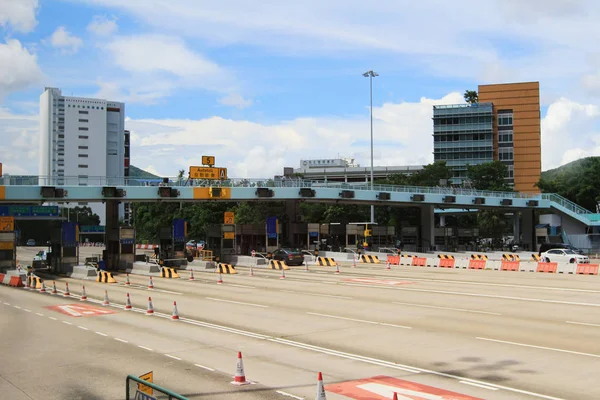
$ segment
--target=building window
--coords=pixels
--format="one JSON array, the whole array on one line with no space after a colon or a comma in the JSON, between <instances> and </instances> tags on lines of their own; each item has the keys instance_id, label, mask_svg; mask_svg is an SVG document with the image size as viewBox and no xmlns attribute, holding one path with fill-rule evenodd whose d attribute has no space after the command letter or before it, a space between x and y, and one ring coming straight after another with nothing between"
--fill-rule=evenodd
<instances>
[{"instance_id":1,"label":"building window","mask_svg":"<svg viewBox=\"0 0 600 400\"><path fill-rule=\"evenodd\" d=\"M111 156L116 156L117 154L117 150L110 150L110 148L107 152L108 155Z\"/></svg>"},{"instance_id":2,"label":"building window","mask_svg":"<svg viewBox=\"0 0 600 400\"><path fill-rule=\"evenodd\" d=\"M88 146L78 146L78 149L88 149Z\"/></svg>"},{"instance_id":3,"label":"building window","mask_svg":"<svg viewBox=\"0 0 600 400\"><path fill-rule=\"evenodd\" d=\"M79 154L78 157L81 158L88 158L88 154Z\"/></svg>"},{"instance_id":4,"label":"building window","mask_svg":"<svg viewBox=\"0 0 600 400\"><path fill-rule=\"evenodd\" d=\"M60 139L64 139L65 135L63 134L59 134L58 137Z\"/></svg>"},{"instance_id":5,"label":"building window","mask_svg":"<svg viewBox=\"0 0 600 400\"><path fill-rule=\"evenodd\" d=\"M501 131L499 132L498 141L500 143L512 143L513 141L513 131Z\"/></svg>"},{"instance_id":6,"label":"building window","mask_svg":"<svg viewBox=\"0 0 600 400\"><path fill-rule=\"evenodd\" d=\"M78 138L81 139L87 139L90 137L86 135L79 135Z\"/></svg>"},{"instance_id":7,"label":"building window","mask_svg":"<svg viewBox=\"0 0 600 400\"><path fill-rule=\"evenodd\" d=\"M86 123L90 121L87 119L80 119L77 121L82 122L86 122Z\"/></svg>"},{"instance_id":8,"label":"building window","mask_svg":"<svg viewBox=\"0 0 600 400\"><path fill-rule=\"evenodd\" d=\"M78 175L78 179L79 178L87 179L88 177L88 175Z\"/></svg>"},{"instance_id":9,"label":"building window","mask_svg":"<svg viewBox=\"0 0 600 400\"><path fill-rule=\"evenodd\" d=\"M81 110L80 109L79 114L87 114L90 112Z\"/></svg>"},{"instance_id":10,"label":"building window","mask_svg":"<svg viewBox=\"0 0 600 400\"><path fill-rule=\"evenodd\" d=\"M498 126L512 126L513 124L513 116L512 112L508 112L502 113L498 112Z\"/></svg>"},{"instance_id":11,"label":"building window","mask_svg":"<svg viewBox=\"0 0 600 400\"><path fill-rule=\"evenodd\" d=\"M79 163L78 168L88 168L88 165L82 164L80 164Z\"/></svg>"},{"instance_id":12,"label":"building window","mask_svg":"<svg viewBox=\"0 0 600 400\"><path fill-rule=\"evenodd\" d=\"M499 160L502 161L512 161L513 159L513 148L499 148Z\"/></svg>"},{"instance_id":13,"label":"building window","mask_svg":"<svg viewBox=\"0 0 600 400\"><path fill-rule=\"evenodd\" d=\"M506 177L510 178L514 178L514 167L513 165L509 165L508 167L507 165L508 171L508 176Z\"/></svg>"},{"instance_id":14,"label":"building window","mask_svg":"<svg viewBox=\"0 0 600 400\"><path fill-rule=\"evenodd\" d=\"M79 131L87 131L89 130L88 127L79 127Z\"/></svg>"}]
</instances>

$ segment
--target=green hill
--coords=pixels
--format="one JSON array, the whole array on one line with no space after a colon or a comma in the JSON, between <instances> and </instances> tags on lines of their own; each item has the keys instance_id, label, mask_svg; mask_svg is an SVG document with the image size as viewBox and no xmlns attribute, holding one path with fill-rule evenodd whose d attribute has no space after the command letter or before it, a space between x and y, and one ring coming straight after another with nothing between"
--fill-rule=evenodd
<instances>
[{"instance_id":1,"label":"green hill","mask_svg":"<svg viewBox=\"0 0 600 400\"><path fill-rule=\"evenodd\" d=\"M130 178L145 179L159 179L161 178L157 176L139 168L132 165L130 165L129 176Z\"/></svg>"},{"instance_id":2,"label":"green hill","mask_svg":"<svg viewBox=\"0 0 600 400\"><path fill-rule=\"evenodd\" d=\"M576 160L556 168L541 172L541 178L545 180L551 180L555 178L564 173L565 174L577 173L581 168L586 166L586 165L594 163L594 160L600 159L600 157L589 157Z\"/></svg>"}]
</instances>

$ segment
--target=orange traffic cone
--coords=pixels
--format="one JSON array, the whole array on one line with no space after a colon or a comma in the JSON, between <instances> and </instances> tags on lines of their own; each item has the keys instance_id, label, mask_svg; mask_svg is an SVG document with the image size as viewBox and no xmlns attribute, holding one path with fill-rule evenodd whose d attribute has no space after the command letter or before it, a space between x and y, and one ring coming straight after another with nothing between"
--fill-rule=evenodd
<instances>
[{"instance_id":1,"label":"orange traffic cone","mask_svg":"<svg viewBox=\"0 0 600 400\"><path fill-rule=\"evenodd\" d=\"M54 280L53 283L53 288L51 293L53 294L57 294L56 284Z\"/></svg>"},{"instance_id":2,"label":"orange traffic cone","mask_svg":"<svg viewBox=\"0 0 600 400\"><path fill-rule=\"evenodd\" d=\"M148 289L153 289L154 286L153 285L152 277L150 275L149 280Z\"/></svg>"},{"instance_id":3,"label":"orange traffic cone","mask_svg":"<svg viewBox=\"0 0 600 400\"><path fill-rule=\"evenodd\" d=\"M126 296L126 301L125 310L132 310L132 307L130 298L130 294L128 292Z\"/></svg>"},{"instance_id":4,"label":"orange traffic cone","mask_svg":"<svg viewBox=\"0 0 600 400\"><path fill-rule=\"evenodd\" d=\"M218 279L217 284L221 284L223 283L222 276L221 272L219 272L219 276Z\"/></svg>"},{"instance_id":5,"label":"orange traffic cone","mask_svg":"<svg viewBox=\"0 0 600 400\"><path fill-rule=\"evenodd\" d=\"M391 270L390 262L388 261L386 264L386 270Z\"/></svg>"},{"instance_id":6,"label":"orange traffic cone","mask_svg":"<svg viewBox=\"0 0 600 400\"><path fill-rule=\"evenodd\" d=\"M356 267L356 257L357 256L353 255L353 262L352 267Z\"/></svg>"},{"instance_id":7,"label":"orange traffic cone","mask_svg":"<svg viewBox=\"0 0 600 400\"><path fill-rule=\"evenodd\" d=\"M286 277L285 278L285 273L283 269L282 268L281 273L280 279L285 279Z\"/></svg>"},{"instance_id":8,"label":"orange traffic cone","mask_svg":"<svg viewBox=\"0 0 600 400\"><path fill-rule=\"evenodd\" d=\"M394 393L393 398L392 400L398 400L398 395L395 391Z\"/></svg>"},{"instance_id":9,"label":"orange traffic cone","mask_svg":"<svg viewBox=\"0 0 600 400\"><path fill-rule=\"evenodd\" d=\"M252 383L246 380L244 370L242 356L241 352L238 352L237 358L236 373L234 379L231 383L235 385L244 385Z\"/></svg>"},{"instance_id":10,"label":"orange traffic cone","mask_svg":"<svg viewBox=\"0 0 600 400\"><path fill-rule=\"evenodd\" d=\"M179 320L178 310L177 309L177 305L175 301L174 302L174 303L172 315L171 320Z\"/></svg>"},{"instance_id":11,"label":"orange traffic cone","mask_svg":"<svg viewBox=\"0 0 600 400\"><path fill-rule=\"evenodd\" d=\"M146 314L147 315L153 315L154 313L154 311L151 298L150 296L148 299L148 308Z\"/></svg>"},{"instance_id":12,"label":"orange traffic cone","mask_svg":"<svg viewBox=\"0 0 600 400\"><path fill-rule=\"evenodd\" d=\"M317 389L316 400L326 400L326 395L323 383L322 373L320 372L319 371L318 378L318 384Z\"/></svg>"},{"instance_id":13,"label":"orange traffic cone","mask_svg":"<svg viewBox=\"0 0 600 400\"><path fill-rule=\"evenodd\" d=\"M64 297L65 296L67 297L70 296L70 294L68 286L68 282L66 282L66 288L64 293Z\"/></svg>"},{"instance_id":14,"label":"orange traffic cone","mask_svg":"<svg viewBox=\"0 0 600 400\"><path fill-rule=\"evenodd\" d=\"M85 286L82 286L82 292L81 299L79 300L83 301L86 301L87 299L86 293Z\"/></svg>"},{"instance_id":15,"label":"orange traffic cone","mask_svg":"<svg viewBox=\"0 0 600 400\"><path fill-rule=\"evenodd\" d=\"M307 272L309 271L308 262L305 261L304 263L305 265L305 271Z\"/></svg>"},{"instance_id":16,"label":"orange traffic cone","mask_svg":"<svg viewBox=\"0 0 600 400\"><path fill-rule=\"evenodd\" d=\"M339 274L340 273L339 264L336 264L336 269L335 274Z\"/></svg>"},{"instance_id":17,"label":"orange traffic cone","mask_svg":"<svg viewBox=\"0 0 600 400\"><path fill-rule=\"evenodd\" d=\"M42 279L40 293L45 293L47 292L46 289L45 283Z\"/></svg>"},{"instance_id":18,"label":"orange traffic cone","mask_svg":"<svg viewBox=\"0 0 600 400\"><path fill-rule=\"evenodd\" d=\"M193 280L195 279L194 276L193 269L190 270L190 275L189 280Z\"/></svg>"},{"instance_id":19,"label":"orange traffic cone","mask_svg":"<svg viewBox=\"0 0 600 400\"><path fill-rule=\"evenodd\" d=\"M126 280L125 285L128 285L129 287L130 283L129 274L126 275Z\"/></svg>"},{"instance_id":20,"label":"orange traffic cone","mask_svg":"<svg viewBox=\"0 0 600 400\"><path fill-rule=\"evenodd\" d=\"M250 270L250 274L248 275L252 277L253 276L254 276L253 268L251 265Z\"/></svg>"},{"instance_id":21,"label":"orange traffic cone","mask_svg":"<svg viewBox=\"0 0 600 400\"><path fill-rule=\"evenodd\" d=\"M107 290L105 290L104 300L102 304L103 306L107 306L110 305L109 299L108 296Z\"/></svg>"}]
</instances>

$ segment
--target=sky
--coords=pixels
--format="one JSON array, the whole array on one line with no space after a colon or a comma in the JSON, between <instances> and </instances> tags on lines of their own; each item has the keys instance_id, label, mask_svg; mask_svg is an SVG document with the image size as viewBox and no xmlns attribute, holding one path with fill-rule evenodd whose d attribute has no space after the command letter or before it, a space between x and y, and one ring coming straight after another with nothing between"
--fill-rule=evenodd
<instances>
[{"instance_id":1,"label":"sky","mask_svg":"<svg viewBox=\"0 0 600 400\"><path fill-rule=\"evenodd\" d=\"M301 159L349 157L362 166L370 166L369 80L361 75L371 69L380 74L373 81L374 165L421 165L433 162L432 105L463 103L462 92L482 84L528 81L540 81L542 109L542 170L547 170L585 156L600 155L600 28L600 2L593 0L546 0L541 8L538 0L420 0L382 0L372 3L354 0L266 0L259 2L233 0L0 0L0 161L6 174L38 174L39 98L45 86L59 87L65 95L97 97L126 103L126 128L132 132L131 164L162 176L173 176L192 165L200 165L201 155L215 155L217 167L226 167L231 178L263 178L283 174L283 166L298 167Z\"/></svg>"}]
</instances>

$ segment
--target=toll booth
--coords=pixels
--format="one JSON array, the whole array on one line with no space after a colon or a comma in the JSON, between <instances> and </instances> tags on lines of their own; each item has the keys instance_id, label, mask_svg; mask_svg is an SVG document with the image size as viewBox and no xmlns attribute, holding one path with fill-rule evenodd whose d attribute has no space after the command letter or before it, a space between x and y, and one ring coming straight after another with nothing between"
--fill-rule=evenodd
<instances>
[{"instance_id":1,"label":"toll booth","mask_svg":"<svg viewBox=\"0 0 600 400\"><path fill-rule=\"evenodd\" d=\"M135 229L131 227L120 227L119 234L119 241L120 245L119 250L119 257L118 266L119 270L125 270L132 267L135 260Z\"/></svg>"},{"instance_id":2,"label":"toll booth","mask_svg":"<svg viewBox=\"0 0 600 400\"><path fill-rule=\"evenodd\" d=\"M73 222L63 222L60 228L55 229L51 235L51 241L50 248L51 252L49 255L50 259L49 264L52 271L56 274L70 272L73 267L79 264L79 245L78 241L79 231L77 223Z\"/></svg>"},{"instance_id":3,"label":"toll booth","mask_svg":"<svg viewBox=\"0 0 600 400\"><path fill-rule=\"evenodd\" d=\"M186 243L188 224L184 219L175 219L172 226L160 228L159 233L159 242L158 255L161 265L175 267L182 265L184 260L187 258Z\"/></svg>"},{"instance_id":4,"label":"toll booth","mask_svg":"<svg viewBox=\"0 0 600 400\"><path fill-rule=\"evenodd\" d=\"M8 270L16 268L16 242L17 238L14 221L14 217L0 217L0 270Z\"/></svg>"},{"instance_id":5,"label":"toll booth","mask_svg":"<svg viewBox=\"0 0 600 400\"><path fill-rule=\"evenodd\" d=\"M219 261L228 256L236 254L236 226L231 224L221 224L219 225L212 225L207 228L206 246L205 249L213 251L213 256L215 261Z\"/></svg>"}]
</instances>

